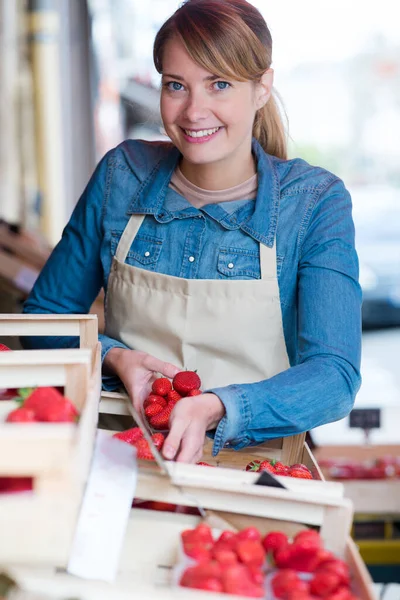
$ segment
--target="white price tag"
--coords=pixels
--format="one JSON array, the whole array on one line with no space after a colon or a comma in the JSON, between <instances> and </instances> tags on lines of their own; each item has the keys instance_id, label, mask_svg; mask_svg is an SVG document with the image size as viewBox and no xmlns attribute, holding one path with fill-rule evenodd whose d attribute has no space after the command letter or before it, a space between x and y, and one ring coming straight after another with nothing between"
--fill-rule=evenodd
<instances>
[{"instance_id":1,"label":"white price tag","mask_svg":"<svg viewBox=\"0 0 400 600\"><path fill-rule=\"evenodd\" d=\"M79 517L67 571L71 574L87 579L94 579L109 582L114 581L118 570L119 560L137 481L137 469L136 454L133 447L112 437L104 432L98 430L91 470Z\"/></svg>"}]
</instances>

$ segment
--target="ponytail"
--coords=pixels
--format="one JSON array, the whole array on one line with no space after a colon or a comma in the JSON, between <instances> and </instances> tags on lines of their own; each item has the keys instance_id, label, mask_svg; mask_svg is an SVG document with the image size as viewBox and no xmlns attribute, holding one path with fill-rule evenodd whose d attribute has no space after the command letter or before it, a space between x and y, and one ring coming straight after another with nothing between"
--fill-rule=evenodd
<instances>
[{"instance_id":1,"label":"ponytail","mask_svg":"<svg viewBox=\"0 0 400 600\"><path fill-rule=\"evenodd\" d=\"M285 128L278 105L273 95L271 95L266 105L257 112L253 127L253 136L257 139L264 150L269 154L287 160L287 141Z\"/></svg>"}]
</instances>

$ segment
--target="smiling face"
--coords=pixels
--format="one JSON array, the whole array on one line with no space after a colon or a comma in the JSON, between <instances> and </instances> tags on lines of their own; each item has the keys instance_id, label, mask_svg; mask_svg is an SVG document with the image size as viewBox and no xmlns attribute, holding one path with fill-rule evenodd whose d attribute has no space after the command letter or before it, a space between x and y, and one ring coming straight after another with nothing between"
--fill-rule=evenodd
<instances>
[{"instance_id":1,"label":"smiling face","mask_svg":"<svg viewBox=\"0 0 400 600\"><path fill-rule=\"evenodd\" d=\"M263 77L261 83L221 78L209 72L192 60L181 42L175 37L167 42L163 53L162 70L161 116L167 134L183 156L183 162L190 163L192 170L195 166L218 165L222 168L228 168L233 173L238 169L243 171L243 165L247 165L251 159L251 144L253 125L256 111L264 105L268 99L272 85L272 72L271 68Z\"/></svg>"}]
</instances>

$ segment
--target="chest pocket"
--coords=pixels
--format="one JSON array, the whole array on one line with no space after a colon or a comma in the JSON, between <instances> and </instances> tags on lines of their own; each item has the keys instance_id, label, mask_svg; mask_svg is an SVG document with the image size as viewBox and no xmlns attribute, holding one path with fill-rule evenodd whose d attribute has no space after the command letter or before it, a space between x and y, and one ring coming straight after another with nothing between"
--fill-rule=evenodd
<instances>
[{"instance_id":1,"label":"chest pocket","mask_svg":"<svg viewBox=\"0 0 400 600\"><path fill-rule=\"evenodd\" d=\"M222 247L219 251L217 264L218 278L254 279L260 279L261 275L260 270L260 261L258 252L250 250L227 247Z\"/></svg>"},{"instance_id":2,"label":"chest pocket","mask_svg":"<svg viewBox=\"0 0 400 600\"><path fill-rule=\"evenodd\" d=\"M125 262L130 265L145 268L148 270L155 270L162 248L163 240L155 237L144 234L137 234L126 257ZM115 255L121 236L123 232L119 231L113 231L111 235L111 251L113 256Z\"/></svg>"}]
</instances>

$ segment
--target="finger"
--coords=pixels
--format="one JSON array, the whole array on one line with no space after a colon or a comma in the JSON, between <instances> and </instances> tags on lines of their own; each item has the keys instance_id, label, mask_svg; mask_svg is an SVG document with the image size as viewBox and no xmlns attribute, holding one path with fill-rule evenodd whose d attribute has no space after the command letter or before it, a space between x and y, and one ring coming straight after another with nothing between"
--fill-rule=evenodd
<instances>
[{"instance_id":1,"label":"finger","mask_svg":"<svg viewBox=\"0 0 400 600\"><path fill-rule=\"evenodd\" d=\"M187 421L180 419L174 418L170 423L170 430L168 435L163 444L162 452L165 458L170 460L174 459L180 447L183 436L186 430L187 425Z\"/></svg>"},{"instance_id":2,"label":"finger","mask_svg":"<svg viewBox=\"0 0 400 600\"><path fill-rule=\"evenodd\" d=\"M176 458L176 462L192 463L203 447L205 434L204 429L197 426L192 426L186 430L181 442L181 447L178 455Z\"/></svg>"},{"instance_id":3,"label":"finger","mask_svg":"<svg viewBox=\"0 0 400 600\"><path fill-rule=\"evenodd\" d=\"M158 372L167 377L171 379L179 372L182 370L171 363L165 362L151 355L147 355L143 361L143 366L151 371Z\"/></svg>"}]
</instances>

